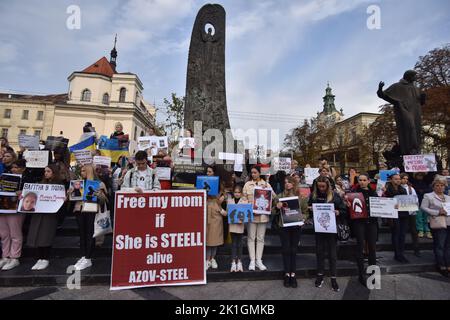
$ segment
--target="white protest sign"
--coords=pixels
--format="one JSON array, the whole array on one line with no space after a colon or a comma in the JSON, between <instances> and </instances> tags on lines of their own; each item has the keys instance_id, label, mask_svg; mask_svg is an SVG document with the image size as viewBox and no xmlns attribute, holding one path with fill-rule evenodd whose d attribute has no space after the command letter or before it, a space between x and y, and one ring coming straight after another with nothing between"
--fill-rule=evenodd
<instances>
[{"instance_id":1,"label":"white protest sign","mask_svg":"<svg viewBox=\"0 0 450 320\"><path fill-rule=\"evenodd\" d=\"M99 156L94 156L93 161L93 165L97 165L111 167L111 157Z\"/></svg>"},{"instance_id":2,"label":"white protest sign","mask_svg":"<svg viewBox=\"0 0 450 320\"><path fill-rule=\"evenodd\" d=\"M21 147L23 147L29 150L39 150L39 138L38 136L30 135L19 135L18 139L20 148Z\"/></svg>"},{"instance_id":3,"label":"white protest sign","mask_svg":"<svg viewBox=\"0 0 450 320\"><path fill-rule=\"evenodd\" d=\"M305 168L304 170L305 174L306 184L311 185L312 185L314 180L320 175L319 170L319 168Z\"/></svg>"},{"instance_id":4,"label":"white protest sign","mask_svg":"<svg viewBox=\"0 0 450 320\"><path fill-rule=\"evenodd\" d=\"M273 166L275 172L281 171L285 171L287 175L288 174L291 172L291 162L292 162L291 158L283 157L274 157L272 162Z\"/></svg>"},{"instance_id":5,"label":"white protest sign","mask_svg":"<svg viewBox=\"0 0 450 320\"><path fill-rule=\"evenodd\" d=\"M18 206L18 212L27 213L57 213L64 203L66 198L66 193L64 185L39 184L35 184L25 183L22 193L21 199Z\"/></svg>"},{"instance_id":6,"label":"white protest sign","mask_svg":"<svg viewBox=\"0 0 450 320\"><path fill-rule=\"evenodd\" d=\"M27 162L26 163L26 167L29 168L44 168L48 165L49 161L49 152L47 151L27 151L23 154Z\"/></svg>"},{"instance_id":7,"label":"white protest sign","mask_svg":"<svg viewBox=\"0 0 450 320\"><path fill-rule=\"evenodd\" d=\"M437 164L435 154L427 154L425 155L407 155L403 156L404 164L405 168L405 172L437 172Z\"/></svg>"},{"instance_id":8,"label":"white protest sign","mask_svg":"<svg viewBox=\"0 0 450 320\"><path fill-rule=\"evenodd\" d=\"M151 146L151 136L146 136L142 137L138 137L138 147L139 151L144 151L150 148Z\"/></svg>"},{"instance_id":9,"label":"white protest sign","mask_svg":"<svg viewBox=\"0 0 450 320\"><path fill-rule=\"evenodd\" d=\"M75 150L77 151L73 151L73 153L78 164L82 165L91 164L92 164L93 160L92 156L92 152L89 150Z\"/></svg>"},{"instance_id":10,"label":"white protest sign","mask_svg":"<svg viewBox=\"0 0 450 320\"><path fill-rule=\"evenodd\" d=\"M337 233L336 218L335 208L333 203L313 203L314 228L316 233Z\"/></svg>"},{"instance_id":11,"label":"white protest sign","mask_svg":"<svg viewBox=\"0 0 450 320\"><path fill-rule=\"evenodd\" d=\"M169 167L157 167L155 168L156 176L157 176L159 180L171 180L171 168Z\"/></svg>"},{"instance_id":12,"label":"white protest sign","mask_svg":"<svg viewBox=\"0 0 450 320\"><path fill-rule=\"evenodd\" d=\"M370 205L370 217L390 218L397 219L398 217L398 210L394 207L397 205L397 201L395 198L377 197L369 197Z\"/></svg>"}]
</instances>

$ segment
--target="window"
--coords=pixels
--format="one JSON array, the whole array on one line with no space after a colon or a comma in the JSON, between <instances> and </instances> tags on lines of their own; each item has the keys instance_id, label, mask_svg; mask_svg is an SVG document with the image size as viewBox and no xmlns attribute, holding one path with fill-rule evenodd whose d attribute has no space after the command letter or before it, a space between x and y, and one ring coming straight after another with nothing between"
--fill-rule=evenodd
<instances>
[{"instance_id":1,"label":"window","mask_svg":"<svg viewBox=\"0 0 450 320\"><path fill-rule=\"evenodd\" d=\"M21 129L20 131L20 135L26 135L27 134L27 130L25 129Z\"/></svg>"},{"instance_id":2,"label":"window","mask_svg":"<svg viewBox=\"0 0 450 320\"><path fill-rule=\"evenodd\" d=\"M40 139L41 135L41 130L35 130L34 132L34 136L38 136Z\"/></svg>"},{"instance_id":3,"label":"window","mask_svg":"<svg viewBox=\"0 0 450 320\"><path fill-rule=\"evenodd\" d=\"M120 89L119 102L125 102L126 98L126 88L122 88Z\"/></svg>"},{"instance_id":4,"label":"window","mask_svg":"<svg viewBox=\"0 0 450 320\"><path fill-rule=\"evenodd\" d=\"M44 112L42 111L38 111L37 114L37 120L38 120L42 121L44 116Z\"/></svg>"},{"instance_id":5,"label":"window","mask_svg":"<svg viewBox=\"0 0 450 320\"><path fill-rule=\"evenodd\" d=\"M138 91L136 92L135 103L137 105L139 105L139 96L140 96Z\"/></svg>"},{"instance_id":6,"label":"window","mask_svg":"<svg viewBox=\"0 0 450 320\"><path fill-rule=\"evenodd\" d=\"M91 91L89 89L85 89L82 93L81 101L91 102L89 101L91 101Z\"/></svg>"},{"instance_id":7,"label":"window","mask_svg":"<svg viewBox=\"0 0 450 320\"><path fill-rule=\"evenodd\" d=\"M105 105L109 105L109 94L107 93L106 92L103 96L102 103Z\"/></svg>"},{"instance_id":8,"label":"window","mask_svg":"<svg viewBox=\"0 0 450 320\"><path fill-rule=\"evenodd\" d=\"M7 128L3 128L2 131L2 136L0 137L7 138L8 136L8 129Z\"/></svg>"},{"instance_id":9,"label":"window","mask_svg":"<svg viewBox=\"0 0 450 320\"><path fill-rule=\"evenodd\" d=\"M5 109L4 114L4 118L6 119L10 119L11 117L11 109Z\"/></svg>"},{"instance_id":10,"label":"window","mask_svg":"<svg viewBox=\"0 0 450 320\"><path fill-rule=\"evenodd\" d=\"M28 120L29 114L29 110L23 110L22 119L24 120Z\"/></svg>"}]
</instances>

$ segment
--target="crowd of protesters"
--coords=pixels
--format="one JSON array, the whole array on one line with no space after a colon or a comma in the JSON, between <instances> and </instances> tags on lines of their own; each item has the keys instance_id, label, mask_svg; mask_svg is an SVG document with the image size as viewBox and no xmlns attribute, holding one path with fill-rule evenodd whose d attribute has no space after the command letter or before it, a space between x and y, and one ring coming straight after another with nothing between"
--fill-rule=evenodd
<instances>
[{"instance_id":1,"label":"crowd of protesters","mask_svg":"<svg viewBox=\"0 0 450 320\"><path fill-rule=\"evenodd\" d=\"M366 285L365 255L368 255L368 266L377 265L376 250L379 230L382 225L390 225L395 259L400 263L409 263L405 255L405 239L407 232L411 233L415 255L421 257L418 245L419 239L425 237L433 240L437 271L448 277L450 270L450 217L443 207L443 203L450 202L448 183L449 170L445 169L430 179L430 174L417 173L410 175L403 173L394 173L379 193L376 189L378 176L373 176L350 169L347 174L337 175L336 169L330 166L324 158L318 162L319 175L310 186L310 194L304 195L298 190L305 187L305 173L294 159L290 173L281 171L271 175L262 172L263 165L248 165L243 172L233 172L230 185L221 180L219 195L208 196L207 207L206 254L205 269L215 269L219 267L216 258L218 248L228 241L231 245L230 272L257 271L264 271L268 269L263 261L266 231L270 227L277 231L280 237L283 266L283 282L286 287L297 287L296 259L303 226L284 227L280 217L282 205L279 198L297 197L306 226L311 223L313 204L334 203L336 220L349 226L351 235L356 241L354 252L361 284ZM70 185L71 180L98 180L101 186L96 192L96 210L89 210L86 201L66 201L57 214L0 214L0 232L2 252L0 270L11 270L19 265L25 238L27 247L34 249L35 262L31 270L43 270L49 267L53 258L52 249L57 231L67 215L74 215L78 224L80 243L80 257L75 266L76 271L92 267L95 248L103 243L101 238L93 238L95 217L98 210L110 210L113 218L114 193L122 189L139 193L171 188L170 181L163 181L158 178L154 164L149 163L148 151L138 151L131 157L122 157L109 168L96 167L91 164L71 167L68 147L49 151L49 165L42 169L27 168L23 148L15 152L6 139L2 137L0 155L0 173L10 173L22 175L21 189L24 183L56 184L64 186L68 196L73 190ZM315 286L319 288L323 286L325 273L325 259L328 258L332 290L339 291L337 279L337 260L338 234L324 233L315 233L317 266ZM227 205L253 203L253 192L256 187L270 190L272 194L271 215L254 214L253 222L227 225ZM398 219L383 219L370 217L369 197L394 197L398 195L417 195L419 202L419 211L398 211ZM362 193L369 212L368 218L354 220L349 219L349 208L348 193ZM126 143L122 125L118 122L110 138ZM168 153L163 151L157 154L168 167L173 168L173 161ZM248 249L249 265L243 265L244 238ZM221 176L215 167L210 165L205 172L209 176ZM85 135L93 132L92 124L87 123L83 129ZM379 168L388 169L384 163ZM304 168L311 168L310 164L305 164ZM18 198L22 197L19 189Z\"/></svg>"}]
</instances>

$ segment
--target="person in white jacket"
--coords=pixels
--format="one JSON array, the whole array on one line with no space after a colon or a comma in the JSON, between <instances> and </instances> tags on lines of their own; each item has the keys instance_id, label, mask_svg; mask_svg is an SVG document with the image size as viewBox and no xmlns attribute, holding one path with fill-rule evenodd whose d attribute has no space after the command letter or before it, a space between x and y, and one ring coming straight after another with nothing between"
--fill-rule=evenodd
<instances>
[{"instance_id":1,"label":"person in white jacket","mask_svg":"<svg viewBox=\"0 0 450 320\"><path fill-rule=\"evenodd\" d=\"M418 257L422 257L419 249L418 240L418 233L416 225L416 216L417 212L415 211L409 211L409 226L413 243L414 254ZM404 173L400 174L401 180L401 186L406 190L407 194L408 195L412 195L417 197L417 194L415 190L409 182L409 178L408 174Z\"/></svg>"},{"instance_id":2,"label":"person in white jacket","mask_svg":"<svg viewBox=\"0 0 450 320\"><path fill-rule=\"evenodd\" d=\"M147 153L144 151L138 151L135 156L135 161L136 167L128 171L125 176L123 180L122 189L128 189L132 188L135 192L140 193L147 191L161 190L161 186L157 176L152 169L148 166L147 159Z\"/></svg>"},{"instance_id":3,"label":"person in white jacket","mask_svg":"<svg viewBox=\"0 0 450 320\"><path fill-rule=\"evenodd\" d=\"M450 201L450 196L445 195L445 190L448 184L445 178L439 176L435 178L432 184L433 192L425 194L422 202L421 209L428 213L429 215L430 226L433 234L433 244L435 257L438 271L445 277L449 277L450 267L450 209L448 209Z\"/></svg>"}]
</instances>

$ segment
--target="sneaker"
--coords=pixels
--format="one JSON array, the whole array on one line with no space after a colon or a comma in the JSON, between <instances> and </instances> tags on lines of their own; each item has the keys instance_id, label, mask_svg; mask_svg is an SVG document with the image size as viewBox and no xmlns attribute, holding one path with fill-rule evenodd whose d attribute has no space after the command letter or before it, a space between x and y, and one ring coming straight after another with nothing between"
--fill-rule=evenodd
<instances>
[{"instance_id":1,"label":"sneaker","mask_svg":"<svg viewBox=\"0 0 450 320\"><path fill-rule=\"evenodd\" d=\"M427 232L426 235L427 238L429 239L433 239L432 233L431 232Z\"/></svg>"},{"instance_id":2,"label":"sneaker","mask_svg":"<svg viewBox=\"0 0 450 320\"><path fill-rule=\"evenodd\" d=\"M75 270L79 271L83 270L92 266L92 262L91 259L84 259L80 264L75 267Z\"/></svg>"},{"instance_id":3,"label":"sneaker","mask_svg":"<svg viewBox=\"0 0 450 320\"><path fill-rule=\"evenodd\" d=\"M337 282L336 278L331 278L331 282L332 290L336 292L339 292L340 290L340 289Z\"/></svg>"},{"instance_id":4,"label":"sneaker","mask_svg":"<svg viewBox=\"0 0 450 320\"><path fill-rule=\"evenodd\" d=\"M418 233L418 237L421 238L425 237L423 236L425 235L423 231L419 231Z\"/></svg>"},{"instance_id":5,"label":"sneaker","mask_svg":"<svg viewBox=\"0 0 450 320\"><path fill-rule=\"evenodd\" d=\"M39 260L35 263L31 269L32 270L37 270L37 269L41 264L42 259L41 261L41 259Z\"/></svg>"},{"instance_id":6,"label":"sneaker","mask_svg":"<svg viewBox=\"0 0 450 320\"><path fill-rule=\"evenodd\" d=\"M251 260L248 268L250 272L251 271L255 271L255 261L253 260Z\"/></svg>"},{"instance_id":7,"label":"sneaker","mask_svg":"<svg viewBox=\"0 0 450 320\"><path fill-rule=\"evenodd\" d=\"M211 259L211 268L213 269L217 269L218 267L218 265L215 259Z\"/></svg>"},{"instance_id":8,"label":"sneaker","mask_svg":"<svg viewBox=\"0 0 450 320\"><path fill-rule=\"evenodd\" d=\"M18 259L10 259L8 263L3 266L1 270L5 271L10 270L20 265L20 263Z\"/></svg>"},{"instance_id":9,"label":"sneaker","mask_svg":"<svg viewBox=\"0 0 450 320\"><path fill-rule=\"evenodd\" d=\"M0 260L0 271L7 263L8 265L9 260L8 258L4 258Z\"/></svg>"},{"instance_id":10,"label":"sneaker","mask_svg":"<svg viewBox=\"0 0 450 320\"><path fill-rule=\"evenodd\" d=\"M288 288L289 286L290 288L290 276L286 275L284 277L283 283L284 287Z\"/></svg>"},{"instance_id":11,"label":"sneaker","mask_svg":"<svg viewBox=\"0 0 450 320\"><path fill-rule=\"evenodd\" d=\"M290 286L293 288L297 288L298 286L297 280L296 276L291 277L293 276L291 276L290 279Z\"/></svg>"},{"instance_id":12,"label":"sneaker","mask_svg":"<svg viewBox=\"0 0 450 320\"><path fill-rule=\"evenodd\" d=\"M258 260L257 262L256 260L256 266L260 271L264 271L267 270L267 267L263 264L262 260Z\"/></svg>"},{"instance_id":13,"label":"sneaker","mask_svg":"<svg viewBox=\"0 0 450 320\"><path fill-rule=\"evenodd\" d=\"M315 286L318 288L321 288L323 284L324 280L323 282L323 275L318 275L315 282Z\"/></svg>"},{"instance_id":14,"label":"sneaker","mask_svg":"<svg viewBox=\"0 0 450 320\"><path fill-rule=\"evenodd\" d=\"M232 262L230 272L234 273L232 272L237 272L237 264L234 262Z\"/></svg>"},{"instance_id":15,"label":"sneaker","mask_svg":"<svg viewBox=\"0 0 450 320\"><path fill-rule=\"evenodd\" d=\"M237 272L243 272L243 266L241 261L240 260L237 264Z\"/></svg>"},{"instance_id":16,"label":"sneaker","mask_svg":"<svg viewBox=\"0 0 450 320\"><path fill-rule=\"evenodd\" d=\"M211 267L211 263L208 259L205 263L205 269L207 270Z\"/></svg>"},{"instance_id":17,"label":"sneaker","mask_svg":"<svg viewBox=\"0 0 450 320\"><path fill-rule=\"evenodd\" d=\"M42 270L46 269L49 265L49 260L47 260L41 259L43 260L39 260L38 262L35 270Z\"/></svg>"},{"instance_id":18,"label":"sneaker","mask_svg":"<svg viewBox=\"0 0 450 320\"><path fill-rule=\"evenodd\" d=\"M78 266L85 260L85 257L80 258L77 262L76 262L74 266L75 266L75 270L77 267Z\"/></svg>"}]
</instances>

